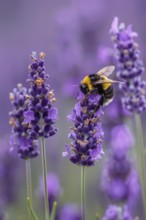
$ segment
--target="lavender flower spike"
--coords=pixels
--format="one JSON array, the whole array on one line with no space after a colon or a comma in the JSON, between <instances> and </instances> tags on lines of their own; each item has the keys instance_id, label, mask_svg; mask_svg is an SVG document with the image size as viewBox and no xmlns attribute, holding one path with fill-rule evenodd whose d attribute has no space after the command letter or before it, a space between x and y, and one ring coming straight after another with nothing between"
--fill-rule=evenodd
<instances>
[{"instance_id":1,"label":"lavender flower spike","mask_svg":"<svg viewBox=\"0 0 146 220\"><path fill-rule=\"evenodd\" d=\"M140 52L138 44L135 42L135 38L136 38L138 34L132 31L132 26L130 25L126 27L125 28L125 24L118 24L118 18L114 18L113 23L112 21L111 31L110 29L111 38L114 44L115 53L115 57L117 61L117 76L120 80L122 79L125 83L120 85L120 87L124 95L123 99L122 100L124 108L133 113L134 112L141 113L141 112L146 110L146 96L145 92L146 86L146 82L145 82L141 80L141 76L144 72L144 66L142 61L140 58Z\"/></svg>"},{"instance_id":2,"label":"lavender flower spike","mask_svg":"<svg viewBox=\"0 0 146 220\"><path fill-rule=\"evenodd\" d=\"M47 179L47 166L46 155L45 142L45 138L52 136L58 131L55 127L54 129L54 124L58 116L58 112L57 108L53 107L53 103L56 101L53 90L50 90L50 87L47 81L47 80L49 76L45 71L44 63L45 57L45 53L41 52L39 55L39 60L37 57L35 52L33 52L31 56L31 63L29 66L29 73L27 82L29 82L30 86L29 94L30 98L30 101L28 109L25 113L25 119L29 124L31 128L29 134L31 139L33 140L37 140L41 137L42 159L43 174L44 182L44 190L45 216L45 220L49 220L49 202L48 198Z\"/></svg>"},{"instance_id":3,"label":"lavender flower spike","mask_svg":"<svg viewBox=\"0 0 146 220\"><path fill-rule=\"evenodd\" d=\"M59 216L59 220L81 220L82 218L81 219L81 214L79 209L76 205L72 204L66 204L60 211Z\"/></svg>"},{"instance_id":4,"label":"lavender flower spike","mask_svg":"<svg viewBox=\"0 0 146 220\"><path fill-rule=\"evenodd\" d=\"M122 209L122 208L115 205L110 205L106 211L106 212L103 218L101 219L104 220L134 220L131 216L131 215L127 207L125 206L123 210Z\"/></svg>"},{"instance_id":5,"label":"lavender flower spike","mask_svg":"<svg viewBox=\"0 0 146 220\"><path fill-rule=\"evenodd\" d=\"M106 193L111 201L112 202L116 202L125 203L127 204L129 208L133 208L134 205L139 191L139 186L137 174L135 170L131 161L129 160L128 155L128 151L133 141L130 131L125 125L120 125L113 128L111 142L112 146L109 158L103 171L102 182L102 188ZM121 144L121 140L125 140L122 142Z\"/></svg>"},{"instance_id":6,"label":"lavender flower spike","mask_svg":"<svg viewBox=\"0 0 146 220\"><path fill-rule=\"evenodd\" d=\"M46 74L44 65L45 53L40 53L40 59L38 60L34 51L31 56L32 63L29 66L29 74L27 82L31 83L30 84L29 97L30 95L30 101L28 110L26 111L24 115L25 117L25 121L29 123L31 126L30 135L31 139L37 139L41 137L47 138L55 134L57 130L53 125L55 122L58 116L58 112L57 108L53 107L53 103L56 101L53 90L50 90L50 86L47 82L47 80L49 76L50 75Z\"/></svg>"},{"instance_id":7,"label":"lavender flower spike","mask_svg":"<svg viewBox=\"0 0 146 220\"><path fill-rule=\"evenodd\" d=\"M103 131L101 125L101 116L103 113L101 107L97 112L93 112L98 103L99 99L100 98L96 95L88 95L88 99L82 96L79 97L79 101L75 106L71 115L68 116L68 119L74 123L73 128L72 126L71 131L69 134L69 139L71 139L71 141L70 145L66 145L66 152L63 153L63 156L65 156L69 157L70 161L78 165L85 166L93 166L97 160L101 159L103 154L102 143L103 135Z\"/></svg>"},{"instance_id":8,"label":"lavender flower spike","mask_svg":"<svg viewBox=\"0 0 146 220\"><path fill-rule=\"evenodd\" d=\"M38 147L38 143L37 140L32 140L29 135L30 129L31 128L27 122L26 122L24 117L25 113L28 109L29 99L27 92L27 89L22 86L22 84L18 84L17 86L10 95L9 97L10 97L11 104L13 105L13 109L9 114L10 118L9 123L12 127L12 132L10 140L10 143L12 147L11 149L16 149L19 157L25 159L32 158L38 156L39 152L37 148Z\"/></svg>"},{"instance_id":9,"label":"lavender flower spike","mask_svg":"<svg viewBox=\"0 0 146 220\"><path fill-rule=\"evenodd\" d=\"M122 209L119 207L114 205L110 205L106 211L105 216L101 219L104 220L121 220L119 219L123 220L121 218L122 213Z\"/></svg>"}]
</instances>

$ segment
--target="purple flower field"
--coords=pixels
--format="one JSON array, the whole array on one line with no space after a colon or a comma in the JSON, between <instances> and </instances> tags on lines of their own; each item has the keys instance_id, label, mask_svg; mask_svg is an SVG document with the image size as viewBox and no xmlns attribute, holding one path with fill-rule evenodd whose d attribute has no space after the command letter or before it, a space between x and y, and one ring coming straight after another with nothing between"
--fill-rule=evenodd
<instances>
[{"instance_id":1,"label":"purple flower field","mask_svg":"<svg viewBox=\"0 0 146 220\"><path fill-rule=\"evenodd\" d=\"M115 0L108 1L104 0L58 0L42 2L36 1L7 1L1 1L0 12L0 22L1 26L0 39L1 76L0 87L1 100L0 125L0 220L119 220L146 220L146 139L145 135L146 123L146 54L145 45L146 41L145 20L146 4L144 0L124 0L120 2Z\"/></svg>"}]
</instances>

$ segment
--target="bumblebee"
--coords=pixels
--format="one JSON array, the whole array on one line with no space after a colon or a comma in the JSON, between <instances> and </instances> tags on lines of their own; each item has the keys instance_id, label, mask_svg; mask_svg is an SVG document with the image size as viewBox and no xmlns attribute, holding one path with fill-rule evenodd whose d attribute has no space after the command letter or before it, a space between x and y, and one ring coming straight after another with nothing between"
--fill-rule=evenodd
<instances>
[{"instance_id":1,"label":"bumblebee","mask_svg":"<svg viewBox=\"0 0 146 220\"><path fill-rule=\"evenodd\" d=\"M80 89L85 96L86 98L89 94L93 93L101 95L98 106L97 106L95 111L97 111L101 105L102 106L107 105L113 100L114 96L114 92L113 83L120 83L122 82L112 80L108 78L113 72L115 68L115 66L108 66L103 68L96 73L95 74L91 74L85 77L84 78L81 82L80 85Z\"/></svg>"}]
</instances>

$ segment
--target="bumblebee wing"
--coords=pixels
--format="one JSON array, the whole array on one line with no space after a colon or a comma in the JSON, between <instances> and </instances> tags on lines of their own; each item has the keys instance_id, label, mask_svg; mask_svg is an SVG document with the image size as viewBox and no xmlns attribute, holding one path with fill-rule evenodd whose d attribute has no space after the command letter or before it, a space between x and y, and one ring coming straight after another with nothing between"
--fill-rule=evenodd
<instances>
[{"instance_id":1,"label":"bumblebee wing","mask_svg":"<svg viewBox=\"0 0 146 220\"><path fill-rule=\"evenodd\" d=\"M106 79L108 80L100 80L96 82L96 86L98 84L109 83L113 84L111 83L117 83L124 84L124 82L112 80L110 79Z\"/></svg>"},{"instance_id":2,"label":"bumblebee wing","mask_svg":"<svg viewBox=\"0 0 146 220\"><path fill-rule=\"evenodd\" d=\"M101 76L102 75L108 76L112 74L115 68L115 66L111 65L112 66L108 66L103 68L97 72L97 75Z\"/></svg>"}]
</instances>

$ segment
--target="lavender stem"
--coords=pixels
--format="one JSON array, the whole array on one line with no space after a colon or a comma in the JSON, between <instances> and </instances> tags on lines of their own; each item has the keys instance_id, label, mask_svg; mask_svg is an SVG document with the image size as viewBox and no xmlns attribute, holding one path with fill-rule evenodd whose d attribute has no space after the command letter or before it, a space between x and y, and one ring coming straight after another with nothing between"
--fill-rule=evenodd
<instances>
[{"instance_id":1,"label":"lavender stem","mask_svg":"<svg viewBox=\"0 0 146 220\"><path fill-rule=\"evenodd\" d=\"M43 136L41 139L42 155L42 164L43 170L44 186L44 194L45 210L45 220L49 220L49 200L48 196L47 181L47 166L46 155L45 140Z\"/></svg>"},{"instance_id":2,"label":"lavender stem","mask_svg":"<svg viewBox=\"0 0 146 220\"><path fill-rule=\"evenodd\" d=\"M29 197L27 197L27 200L30 212L34 220L38 220L38 218L35 213L32 207L32 205Z\"/></svg>"},{"instance_id":3,"label":"lavender stem","mask_svg":"<svg viewBox=\"0 0 146 220\"><path fill-rule=\"evenodd\" d=\"M27 198L29 198L32 205L32 190L31 175L31 166L30 159L26 159L26 180L27 194ZM31 219L30 214L30 210L29 213L29 219Z\"/></svg>"},{"instance_id":4,"label":"lavender stem","mask_svg":"<svg viewBox=\"0 0 146 220\"><path fill-rule=\"evenodd\" d=\"M145 163L144 152L143 137L141 121L140 115L139 114L135 114L136 127L137 133L137 140L138 146L137 144L138 158L138 163L140 172L140 176L142 188L142 193L143 201L144 211L145 219L146 217L146 184L145 167Z\"/></svg>"},{"instance_id":5,"label":"lavender stem","mask_svg":"<svg viewBox=\"0 0 146 220\"><path fill-rule=\"evenodd\" d=\"M81 166L81 208L82 220L85 220L85 166Z\"/></svg>"},{"instance_id":6,"label":"lavender stem","mask_svg":"<svg viewBox=\"0 0 146 220\"><path fill-rule=\"evenodd\" d=\"M55 201L54 201L52 210L51 215L51 220L55 220L56 210L57 206L57 202Z\"/></svg>"}]
</instances>

